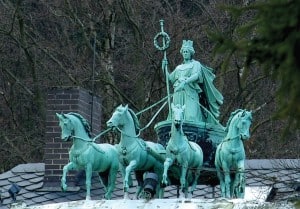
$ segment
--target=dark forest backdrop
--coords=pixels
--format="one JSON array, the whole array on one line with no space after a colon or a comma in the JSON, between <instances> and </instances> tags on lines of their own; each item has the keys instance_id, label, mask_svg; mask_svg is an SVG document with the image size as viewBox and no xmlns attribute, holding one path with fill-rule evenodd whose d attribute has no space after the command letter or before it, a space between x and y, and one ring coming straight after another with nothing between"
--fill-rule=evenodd
<instances>
[{"instance_id":1,"label":"dark forest backdrop","mask_svg":"<svg viewBox=\"0 0 300 209\"><path fill-rule=\"evenodd\" d=\"M41 162L43 158L43 142L45 130L45 95L49 87L70 86L80 86L100 96L102 100L102 128L106 129L105 122L118 104L127 104L136 111L142 110L166 96L166 84L161 68L162 53L153 46L153 38L160 30L159 20L164 19L165 31L170 35L171 41L167 54L171 70L181 61L180 49L183 38L194 40L195 59L213 68L216 75L215 84L224 96L224 104L221 109L220 122L225 125L230 113L238 108L254 109L264 104L263 108L255 114L251 130L252 136L246 145L247 158L299 158L299 133L296 129L298 119L292 117L299 115L299 67L295 61L299 60L295 55L299 49L299 4L294 1L275 0L280 5L271 11L263 10L268 7L255 7L257 2L246 0L143 0L103 0L99 1L89 0L0 0L0 7L0 173L19 163L32 162ZM156 140L152 125L158 121L166 118L166 113L160 115L150 127L143 132L144 139ZM142 126L146 125L159 107L155 107L141 115L140 120ZM274 17L286 18L284 23L278 19L263 22L264 18L272 18L272 13L278 7L285 16L274 13ZM277 34L271 39L273 32L263 33L274 24L282 33ZM223 6L236 6L240 10L226 10ZM284 42L291 33L293 40L288 43ZM287 68L281 64L286 60L291 65ZM281 4L288 5L289 12ZM261 13L269 16L256 16ZM110 140L107 135L104 140ZM281 87L287 83L292 84Z\"/></svg>"}]
</instances>

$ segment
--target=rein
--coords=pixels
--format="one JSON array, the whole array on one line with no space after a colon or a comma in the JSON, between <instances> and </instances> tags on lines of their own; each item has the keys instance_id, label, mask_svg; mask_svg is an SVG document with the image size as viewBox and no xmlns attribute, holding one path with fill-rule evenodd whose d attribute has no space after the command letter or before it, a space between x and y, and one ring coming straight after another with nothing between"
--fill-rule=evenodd
<instances>
[{"instance_id":1,"label":"rein","mask_svg":"<svg viewBox=\"0 0 300 209\"><path fill-rule=\"evenodd\" d=\"M85 142L94 142L93 138L92 140L87 140L83 138L76 136L72 135L71 138L75 139L79 139Z\"/></svg>"},{"instance_id":2,"label":"rein","mask_svg":"<svg viewBox=\"0 0 300 209\"><path fill-rule=\"evenodd\" d=\"M122 133L127 136L132 137L138 137L140 135L141 131L142 131L149 127L153 121L165 106L167 103L168 102L164 102L164 103L154 115L148 124L144 127L139 130L139 134L135 136L131 136L127 134L121 130L117 127L116 128ZM155 106L164 101L169 97L166 97L164 98L152 105L137 113L135 114L138 115L139 115ZM93 142L100 137L105 134L112 130L112 128L109 128L105 130L99 134L95 136L92 140L92 142ZM172 96L171 94L170 96Z\"/></svg>"},{"instance_id":3,"label":"rein","mask_svg":"<svg viewBox=\"0 0 300 209\"><path fill-rule=\"evenodd\" d=\"M80 139L82 141L90 143L95 150L103 154L106 153L99 147L97 147L95 143L93 143L91 142L94 142L94 139L88 140L85 139L77 136L72 135L74 136L72 136L70 137L74 140L75 139Z\"/></svg>"},{"instance_id":4,"label":"rein","mask_svg":"<svg viewBox=\"0 0 300 209\"><path fill-rule=\"evenodd\" d=\"M138 131L140 132L144 130L150 126L153 121L164 107L167 103L166 101L154 115L148 124L143 128Z\"/></svg>"},{"instance_id":5,"label":"rein","mask_svg":"<svg viewBox=\"0 0 300 209\"><path fill-rule=\"evenodd\" d=\"M129 137L134 138L138 138L140 134L140 132L139 130L139 134L138 134L134 136L132 136L128 134L123 131L118 127L115 128L122 134Z\"/></svg>"},{"instance_id":6,"label":"rein","mask_svg":"<svg viewBox=\"0 0 300 209\"><path fill-rule=\"evenodd\" d=\"M236 135L238 136L227 138L226 138L221 142L227 142L235 139L238 138L241 140L241 136L240 135Z\"/></svg>"}]
</instances>

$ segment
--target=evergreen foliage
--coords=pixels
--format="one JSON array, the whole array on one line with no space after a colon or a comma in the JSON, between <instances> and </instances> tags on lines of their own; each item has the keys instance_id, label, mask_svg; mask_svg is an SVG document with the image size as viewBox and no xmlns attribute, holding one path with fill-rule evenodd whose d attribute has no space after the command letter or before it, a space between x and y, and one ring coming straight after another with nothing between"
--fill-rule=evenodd
<instances>
[{"instance_id":1,"label":"evergreen foliage","mask_svg":"<svg viewBox=\"0 0 300 209\"><path fill-rule=\"evenodd\" d=\"M254 110L266 102L263 111L259 111L255 114L251 131L251 139L245 146L248 158L298 158L299 152L300 130L287 137L283 141L279 139L283 126L287 124L285 120L274 120L270 117L278 108L274 100L274 93L279 85L278 96L281 108L277 115L293 119L290 123L296 124L299 119L299 57L297 53L299 46L299 4L294 0L266 0L253 4L253 0L215 1L204 0L184 1L165 0L161 1L108 0L95 1L91 0L65 1L56 0L50 1L31 0L27 1L0 1L0 143L0 173L20 163L33 162L41 162L44 154L44 143L46 103L47 90L56 87L66 86L83 88L101 97L101 128L106 128L106 122L117 105L128 104L134 111L148 110L141 113L138 118L142 127L150 121L162 105L151 106L166 96L166 83L164 74L161 68L163 53L154 47L153 39L160 30L160 19L164 20L164 29L170 36L171 42L167 51L168 65L170 72L183 60L180 51L182 40L193 40L196 53L194 58L213 69L216 76L214 83L224 97L224 103L221 108L220 123L225 124L231 112L239 108ZM165 107L142 133L146 140L156 140L156 134L152 125L158 121L164 120L169 112ZM207 29L221 31L222 36L214 35L215 41L210 40L207 33ZM118 139L112 134L106 134L103 138L103 142L115 143ZM212 51L217 42L216 49L228 56L213 56ZM228 12L218 5L222 3L227 6ZM222 71L221 67L227 67L227 71Z\"/></svg>"},{"instance_id":2,"label":"evergreen foliage","mask_svg":"<svg viewBox=\"0 0 300 209\"><path fill-rule=\"evenodd\" d=\"M254 4L241 7L223 7L231 14L237 25L232 34L226 33L211 34L211 38L217 42L215 49L216 53L227 54L226 59L223 63L228 63L235 55L243 59L244 65L246 69L251 66L255 65L263 69L266 74L271 76L280 83L276 96L278 101L279 109L275 115L276 117L288 120L288 127L291 129L300 127L300 33L300 2L296 0L269 0L267 1L261 1ZM228 68L227 64L222 67ZM240 21L242 24L238 25Z\"/></svg>"}]
</instances>

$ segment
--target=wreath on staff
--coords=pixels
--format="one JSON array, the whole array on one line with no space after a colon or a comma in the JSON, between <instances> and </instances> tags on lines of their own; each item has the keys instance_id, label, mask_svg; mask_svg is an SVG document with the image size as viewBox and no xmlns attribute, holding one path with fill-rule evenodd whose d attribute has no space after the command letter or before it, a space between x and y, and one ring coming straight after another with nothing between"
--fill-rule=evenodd
<instances>
[{"instance_id":1,"label":"wreath on staff","mask_svg":"<svg viewBox=\"0 0 300 209\"><path fill-rule=\"evenodd\" d=\"M168 47L169 49L170 43L170 38L168 34L164 32L159 32L154 38L154 45L158 50L162 51L167 49ZM158 39L161 35L162 37L165 41L165 44L163 46L159 46L158 41Z\"/></svg>"}]
</instances>

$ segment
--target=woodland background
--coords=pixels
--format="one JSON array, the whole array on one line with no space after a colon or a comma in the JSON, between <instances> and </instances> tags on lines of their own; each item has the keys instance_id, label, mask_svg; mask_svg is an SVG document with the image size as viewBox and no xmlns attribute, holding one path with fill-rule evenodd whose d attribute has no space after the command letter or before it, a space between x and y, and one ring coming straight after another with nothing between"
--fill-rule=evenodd
<instances>
[{"instance_id":1,"label":"woodland background","mask_svg":"<svg viewBox=\"0 0 300 209\"><path fill-rule=\"evenodd\" d=\"M45 96L49 87L70 86L80 86L100 96L102 101L102 128L106 129L105 123L117 105L128 104L135 111L140 111L166 96L166 83L161 68L163 53L154 47L153 38L160 30L159 20L164 19L164 30L170 35L171 41L167 54L170 70L179 64L182 58L179 52L183 38L193 40L196 53L194 58L213 69L216 76L214 83L224 96L224 103L221 109L220 123L225 125L231 112L238 108L245 108L253 110L263 105L262 109L255 113L251 129L251 139L245 143L247 158L299 158L300 136L297 126L299 120L292 117L300 115L299 86L299 60L296 56L300 47L299 22L299 5L293 1L274 0L273 2L289 4L285 2L295 4L288 7L289 11L280 6L281 14L271 13L278 10L271 7L272 11L268 11L255 6L257 2L248 0L105 0L99 1L89 0L0 0L0 167L0 173L20 163L43 161L43 153L45 126ZM291 31L283 31L284 37L278 36L271 31L267 32L270 38L256 35L264 32L273 25L282 30L281 25L288 25ZM153 124L166 118L166 113L160 115L142 135L148 140L156 140ZM147 124L159 107L155 107L139 116L142 126ZM274 19L264 24L255 21L261 19L254 19L260 13L271 18L284 18L286 22L279 24L282 19ZM292 44L295 48L281 42L296 31ZM288 60L292 67L281 69L283 60ZM274 56L274 49L281 53L289 54L285 56ZM240 10L228 10L223 7L234 6ZM286 15L294 15L294 20ZM263 53L266 48L271 53ZM110 141L109 135L103 139ZM280 75L275 72L286 72ZM292 101L294 106L288 106ZM290 86L284 86L287 82Z\"/></svg>"}]
</instances>

